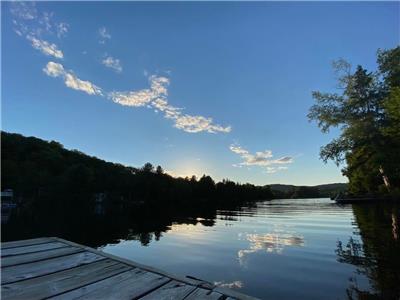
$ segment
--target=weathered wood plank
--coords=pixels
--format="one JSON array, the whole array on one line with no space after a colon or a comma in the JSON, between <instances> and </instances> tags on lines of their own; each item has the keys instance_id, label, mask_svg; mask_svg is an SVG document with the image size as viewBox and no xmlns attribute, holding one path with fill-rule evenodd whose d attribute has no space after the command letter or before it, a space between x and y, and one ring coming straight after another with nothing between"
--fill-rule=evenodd
<instances>
[{"instance_id":1,"label":"weathered wood plank","mask_svg":"<svg viewBox=\"0 0 400 300\"><path fill-rule=\"evenodd\" d=\"M36 238L34 239L30 239L14 241L1 243L1 249L13 248L14 247L27 246L32 245L46 243L54 241L50 238Z\"/></svg>"},{"instance_id":2,"label":"weathered wood plank","mask_svg":"<svg viewBox=\"0 0 400 300\"><path fill-rule=\"evenodd\" d=\"M197 287L176 281L172 281L167 284L157 289L152 292L141 298L139 299L148 300L176 300L183 299L195 289Z\"/></svg>"},{"instance_id":3,"label":"weathered wood plank","mask_svg":"<svg viewBox=\"0 0 400 300\"><path fill-rule=\"evenodd\" d=\"M58 238L52 238L37 239L5 243L2 255L2 279L4 283L1 288L2 299L41 299L54 297L54 299L150 299L195 299L214 300L222 298L242 300L257 299L233 290L219 287L199 279L191 277L187 278L144 265L91 248ZM76 256L83 253L101 259L81 265L80 259L76 260Z\"/></svg>"},{"instance_id":4,"label":"weathered wood plank","mask_svg":"<svg viewBox=\"0 0 400 300\"><path fill-rule=\"evenodd\" d=\"M214 292L213 290L209 290L201 288L198 288L190 294L185 300L218 300L224 297L224 295L220 293Z\"/></svg>"},{"instance_id":5,"label":"weathered wood plank","mask_svg":"<svg viewBox=\"0 0 400 300\"><path fill-rule=\"evenodd\" d=\"M85 299L110 299L129 300L134 299L165 284L172 279L156 274L137 269L131 270L114 276L66 293L60 295L50 299L56 300Z\"/></svg>"},{"instance_id":6,"label":"weathered wood plank","mask_svg":"<svg viewBox=\"0 0 400 300\"><path fill-rule=\"evenodd\" d=\"M179 275L170 273L159 269L130 260L120 257L104 252L85 246L69 241L61 239L62 238L52 237L55 241L59 241L70 245L76 247L80 247L88 251L102 255L106 257L132 266L133 267L139 268L146 271L151 272L165 276L175 280L183 282L194 285L205 287L210 289L215 287L215 285L209 283L195 278L190 276L186 277Z\"/></svg>"},{"instance_id":7,"label":"weathered wood plank","mask_svg":"<svg viewBox=\"0 0 400 300\"><path fill-rule=\"evenodd\" d=\"M97 261L106 259L105 257L86 251L77 253L65 256L53 258L47 260L30 263L9 267L4 269L2 273L1 282L3 284L15 282L39 276L45 275L56 272L91 263Z\"/></svg>"},{"instance_id":8,"label":"weathered wood plank","mask_svg":"<svg viewBox=\"0 0 400 300\"><path fill-rule=\"evenodd\" d=\"M63 256L85 251L83 249L75 247L67 246L67 247L52 249L52 250L36 252L20 255L10 256L2 258L1 263L3 268L11 266L39 261L52 258Z\"/></svg>"},{"instance_id":9,"label":"weathered wood plank","mask_svg":"<svg viewBox=\"0 0 400 300\"><path fill-rule=\"evenodd\" d=\"M245 294L243 294L232 289L220 287L217 287L213 289L214 291L225 295L232 298L236 299L247 300L255 300L259 299Z\"/></svg>"},{"instance_id":10,"label":"weathered wood plank","mask_svg":"<svg viewBox=\"0 0 400 300\"><path fill-rule=\"evenodd\" d=\"M87 265L85 265L59 272L9 284L5 284L1 286L2 292L2 300L6 299L31 300L48 298L54 296L70 291L101 280L118 274L127 271L131 269L131 267L124 264L118 263L112 260L106 259Z\"/></svg>"},{"instance_id":11,"label":"weathered wood plank","mask_svg":"<svg viewBox=\"0 0 400 300\"><path fill-rule=\"evenodd\" d=\"M8 248L1 251L1 257L5 257L14 255L18 255L36 252L65 247L69 246L68 245L64 243L58 242L49 242L51 243L46 243L34 245L17 247L12 248Z\"/></svg>"}]
</instances>

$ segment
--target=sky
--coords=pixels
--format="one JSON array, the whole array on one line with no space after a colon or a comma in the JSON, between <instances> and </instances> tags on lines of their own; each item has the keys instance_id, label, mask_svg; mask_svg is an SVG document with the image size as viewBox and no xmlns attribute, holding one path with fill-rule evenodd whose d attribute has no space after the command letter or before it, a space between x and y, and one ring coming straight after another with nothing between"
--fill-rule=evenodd
<instances>
[{"instance_id":1,"label":"sky","mask_svg":"<svg viewBox=\"0 0 400 300\"><path fill-rule=\"evenodd\" d=\"M378 48L388 49L399 45L400 2L124 2L2 2L1 38L2 64L1 117L3 130L60 142L68 149L76 149L105 160L138 167L147 162L161 166L173 176L210 175L217 181L226 178L243 183L248 182L260 185L276 183L311 185L347 181L337 166L332 163L324 164L319 158L319 149L340 133L336 129L325 135L306 117L312 102L311 91L337 92L335 76L331 66L334 60L344 58L354 66L359 64L372 71L376 69L376 52Z\"/></svg>"}]
</instances>

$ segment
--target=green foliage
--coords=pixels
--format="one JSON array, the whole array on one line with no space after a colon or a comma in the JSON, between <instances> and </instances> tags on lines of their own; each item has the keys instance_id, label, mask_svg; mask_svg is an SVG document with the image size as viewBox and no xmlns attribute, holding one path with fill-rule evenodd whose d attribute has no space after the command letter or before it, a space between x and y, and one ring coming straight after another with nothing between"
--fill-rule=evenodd
<instances>
[{"instance_id":1,"label":"green foliage","mask_svg":"<svg viewBox=\"0 0 400 300\"><path fill-rule=\"evenodd\" d=\"M169 207L200 206L207 205L211 207L218 207L238 204L244 201L252 201L264 199L271 199L273 195L268 187L261 187L224 181L216 184L210 176L203 175L198 181L195 177L189 178L175 178L165 173L160 165L155 169L151 163L147 163L140 169L104 161L95 157L91 157L76 150L65 150L61 144L53 141L48 142L32 137L25 137L21 135L1 132L2 148L2 189L11 188L23 203L23 207L30 210L33 216L39 208L46 211L53 210L70 210L75 213L79 205L79 210L94 211L95 199L96 194L103 193L107 195L105 205L108 211L115 211L123 209L134 209L138 202L151 207Z\"/></svg>"},{"instance_id":2,"label":"green foliage","mask_svg":"<svg viewBox=\"0 0 400 300\"><path fill-rule=\"evenodd\" d=\"M323 161L333 160L337 165L346 164L342 171L349 179L349 190L355 194L372 193L394 190L400 187L400 54L400 47L389 50L378 50L377 59L379 69L375 72L369 72L361 66L357 66L355 72L351 73L351 65L343 60L333 63L338 79L338 86L341 90L341 94L333 93L312 92L313 97L317 103L311 107L308 116L309 120L316 121L322 132L326 133L332 128L338 127L341 131L340 136L321 148L320 156ZM381 185L387 185L384 190Z\"/></svg>"}]
</instances>

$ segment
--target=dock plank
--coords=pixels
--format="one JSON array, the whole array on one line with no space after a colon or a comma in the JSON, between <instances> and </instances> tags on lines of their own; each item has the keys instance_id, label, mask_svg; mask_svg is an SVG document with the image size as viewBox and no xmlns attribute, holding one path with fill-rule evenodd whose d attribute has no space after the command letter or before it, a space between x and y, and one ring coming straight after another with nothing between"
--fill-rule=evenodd
<instances>
[{"instance_id":1,"label":"dock plank","mask_svg":"<svg viewBox=\"0 0 400 300\"><path fill-rule=\"evenodd\" d=\"M257 299L231 289L217 287L212 283L193 277L173 274L145 265L91 248L58 238L44 238L10 242L2 244L2 261L1 272L2 276L1 299L46 299L50 298L59 300L68 299L141 299L149 300L154 299L216 300L229 299L246 300Z\"/></svg>"},{"instance_id":2,"label":"dock plank","mask_svg":"<svg viewBox=\"0 0 400 300\"><path fill-rule=\"evenodd\" d=\"M176 281L172 281L167 284L161 287L141 298L139 299L144 300L173 300L186 299L184 298L192 292L192 291L196 289L196 287L191 285Z\"/></svg>"},{"instance_id":3,"label":"dock plank","mask_svg":"<svg viewBox=\"0 0 400 300\"><path fill-rule=\"evenodd\" d=\"M29 278L46 275L52 273L95 262L100 260L104 260L105 258L96 254L86 251L60 257L52 258L46 260L14 266L7 268L7 272L3 272L1 279L2 284L10 283L28 279Z\"/></svg>"},{"instance_id":4,"label":"dock plank","mask_svg":"<svg viewBox=\"0 0 400 300\"><path fill-rule=\"evenodd\" d=\"M116 262L112 260L106 259L87 265L85 265L59 272L9 284L2 285L2 299L6 299L31 300L48 298L54 296L73 290L132 269L132 267Z\"/></svg>"},{"instance_id":5,"label":"dock plank","mask_svg":"<svg viewBox=\"0 0 400 300\"><path fill-rule=\"evenodd\" d=\"M97 282L52 298L52 300L64 300L77 299L81 300L86 299L110 299L129 300L134 299L159 287L170 281L172 279L156 274L147 272L137 268Z\"/></svg>"},{"instance_id":6,"label":"dock plank","mask_svg":"<svg viewBox=\"0 0 400 300\"><path fill-rule=\"evenodd\" d=\"M84 250L80 248L67 246L67 247L58 248L45 251L36 252L20 255L10 256L2 258L1 263L3 268L11 266L17 265L34 262L57 257L63 256L80 252L83 252Z\"/></svg>"},{"instance_id":7,"label":"dock plank","mask_svg":"<svg viewBox=\"0 0 400 300\"><path fill-rule=\"evenodd\" d=\"M224 295L220 293L216 292L212 291L214 290L209 290L201 288L198 288L190 294L185 300L218 300L225 297L224 296Z\"/></svg>"},{"instance_id":8,"label":"dock plank","mask_svg":"<svg viewBox=\"0 0 400 300\"><path fill-rule=\"evenodd\" d=\"M14 255L18 255L36 252L65 247L69 246L68 245L64 243L58 242L48 242L50 243L45 243L33 245L23 246L4 249L2 249L1 253L1 257L5 257Z\"/></svg>"},{"instance_id":9,"label":"dock plank","mask_svg":"<svg viewBox=\"0 0 400 300\"><path fill-rule=\"evenodd\" d=\"M75 247L80 247L88 251L102 255L110 259L112 259L141 269L150 272L162 275L178 281L185 282L196 286L200 285L207 288L213 288L213 284L204 281L199 279L197 279L191 276L183 276L171 273L155 268L151 266L145 265L129 259L130 260L120 257L101 251L69 241L61 239L62 238L53 237L54 240L62 242Z\"/></svg>"},{"instance_id":10,"label":"dock plank","mask_svg":"<svg viewBox=\"0 0 400 300\"><path fill-rule=\"evenodd\" d=\"M14 247L27 246L32 245L46 243L54 241L50 238L36 238L34 239L30 239L14 241L7 242L1 243L1 249L13 248Z\"/></svg>"},{"instance_id":11,"label":"dock plank","mask_svg":"<svg viewBox=\"0 0 400 300\"><path fill-rule=\"evenodd\" d=\"M233 289L218 287L217 287L213 289L215 291L213 292L218 292L225 295L226 296L230 299L234 299L249 300L254 300L259 299L245 294L243 294Z\"/></svg>"}]
</instances>

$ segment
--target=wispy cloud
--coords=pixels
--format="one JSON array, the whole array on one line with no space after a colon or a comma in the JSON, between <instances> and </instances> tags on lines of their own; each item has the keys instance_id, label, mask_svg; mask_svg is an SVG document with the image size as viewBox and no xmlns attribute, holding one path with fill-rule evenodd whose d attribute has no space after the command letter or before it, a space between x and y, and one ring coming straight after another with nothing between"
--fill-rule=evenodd
<instances>
[{"instance_id":1,"label":"wispy cloud","mask_svg":"<svg viewBox=\"0 0 400 300\"><path fill-rule=\"evenodd\" d=\"M213 119L198 115L194 115L184 114L182 108L175 107L169 104L167 99L168 93L168 88L170 81L167 77L153 75L149 77L150 88L136 91L118 92L115 91L108 94L109 98L116 103L126 106L138 107L147 106L157 111L161 111L166 119L174 120L174 127L190 133L204 132L215 133L221 132L226 133L231 131L231 127L227 126L225 127L214 123Z\"/></svg>"},{"instance_id":2,"label":"wispy cloud","mask_svg":"<svg viewBox=\"0 0 400 300\"><path fill-rule=\"evenodd\" d=\"M13 15L17 18L25 20L33 20L33 19L37 18L37 11L35 2L27 1L29 2L17 1L14 2L11 2L10 6L11 4L10 10Z\"/></svg>"},{"instance_id":3,"label":"wispy cloud","mask_svg":"<svg viewBox=\"0 0 400 300\"><path fill-rule=\"evenodd\" d=\"M98 32L100 36L100 38L99 43L104 44L106 41L107 40L111 39L111 35L107 30L105 27L100 27L102 28L99 28Z\"/></svg>"},{"instance_id":4,"label":"wispy cloud","mask_svg":"<svg viewBox=\"0 0 400 300\"><path fill-rule=\"evenodd\" d=\"M170 83L169 78L161 76L151 75L149 79L150 88L134 91L114 91L106 94L112 101L121 105L135 107L147 106L157 112L162 112L165 119L172 120L175 128L191 133L205 132L212 133L227 133L231 131L231 127L216 124L212 118L199 115L191 115L183 112L183 109L169 104L168 99L168 87ZM66 35L69 29L69 25L64 22L54 22L54 13L50 12L39 12L34 2L13 2L11 6L11 12L14 17L13 22L15 31L18 35L26 37L31 43L32 47L40 51L44 54L60 59L65 56L55 43L49 42L41 36L45 34L54 34L60 38ZM75 75L72 71L66 71L61 63L49 62L43 70L48 76L55 77L61 77L67 87L84 92L90 95L103 95L102 89L89 81L82 80ZM101 63L117 72L122 72L122 66L120 60L107 55ZM105 27L101 27L98 31L100 38L99 42L103 44L108 40L111 39L111 35Z\"/></svg>"},{"instance_id":5,"label":"wispy cloud","mask_svg":"<svg viewBox=\"0 0 400 300\"><path fill-rule=\"evenodd\" d=\"M77 77L74 73L70 71L66 71L62 65L58 63L53 62L49 62L43 70L48 76L55 77L62 77L66 86L75 90L82 91L90 95L102 95L102 90L91 82L82 80Z\"/></svg>"},{"instance_id":6,"label":"wispy cloud","mask_svg":"<svg viewBox=\"0 0 400 300\"><path fill-rule=\"evenodd\" d=\"M28 35L27 38L32 43L32 47L36 49L41 51L42 53L46 55L53 56L56 58L62 59L63 57L63 52L59 49L58 49L57 45L48 42L44 40L41 40L32 36Z\"/></svg>"},{"instance_id":7,"label":"wispy cloud","mask_svg":"<svg viewBox=\"0 0 400 300\"><path fill-rule=\"evenodd\" d=\"M169 79L165 77L152 75L149 79L150 84L150 88L134 91L125 91L127 92L115 91L106 93L107 97L116 103L124 106L137 107L147 106L157 112L161 111L166 119L174 120L174 127L190 133L204 132L215 133L221 132L226 133L232 131L230 126L225 127L214 123L213 119L198 115L193 116L182 112L182 108L175 107L169 104L167 99L168 91ZM61 63L49 62L43 70L48 76L55 77L62 77L66 86L76 90L83 91L90 95L104 95L101 88L88 81L81 80L71 71L66 71Z\"/></svg>"},{"instance_id":8,"label":"wispy cloud","mask_svg":"<svg viewBox=\"0 0 400 300\"><path fill-rule=\"evenodd\" d=\"M58 48L56 44L47 41L43 36L46 35L52 35L56 34L59 39L67 34L69 25L63 21L61 23L54 21L54 12L39 12L36 6L35 2L29 2L15 1L10 4L10 10L13 16L13 21L14 30L17 35L25 37L29 41L31 42L32 47L40 51L44 54L60 59L64 56L62 51Z\"/></svg>"},{"instance_id":9,"label":"wispy cloud","mask_svg":"<svg viewBox=\"0 0 400 300\"><path fill-rule=\"evenodd\" d=\"M119 73L122 72L122 66L120 60L112 57L111 56L107 56L102 60L102 64L109 68L110 68Z\"/></svg>"},{"instance_id":10,"label":"wispy cloud","mask_svg":"<svg viewBox=\"0 0 400 300\"><path fill-rule=\"evenodd\" d=\"M53 28L53 19L52 21L54 14L53 12L43 12L39 18L38 19L39 25L40 23L47 32L52 32Z\"/></svg>"},{"instance_id":11,"label":"wispy cloud","mask_svg":"<svg viewBox=\"0 0 400 300\"><path fill-rule=\"evenodd\" d=\"M59 38L66 36L66 35L68 32L69 28L69 24L65 23L66 22L61 22L56 25L56 33Z\"/></svg>"},{"instance_id":12,"label":"wispy cloud","mask_svg":"<svg viewBox=\"0 0 400 300\"><path fill-rule=\"evenodd\" d=\"M242 158L242 162L234 165L235 167L250 166L256 166L263 167L267 173L274 173L280 170L288 169L286 167L280 165L285 164L289 164L293 162L293 157L285 156L277 159L273 159L273 155L271 150L260 151L253 154L247 150L236 144L232 144L229 148L231 151L237 154Z\"/></svg>"},{"instance_id":13,"label":"wispy cloud","mask_svg":"<svg viewBox=\"0 0 400 300\"><path fill-rule=\"evenodd\" d=\"M10 11L13 15L13 19L14 31L20 36L24 35L28 35L38 37L38 38L46 34L51 35L55 35L60 38L66 35L68 31L69 25L65 22L59 22L55 20L53 12L44 11L40 12L37 8L35 2L31 1L13 1L10 5Z\"/></svg>"}]
</instances>

